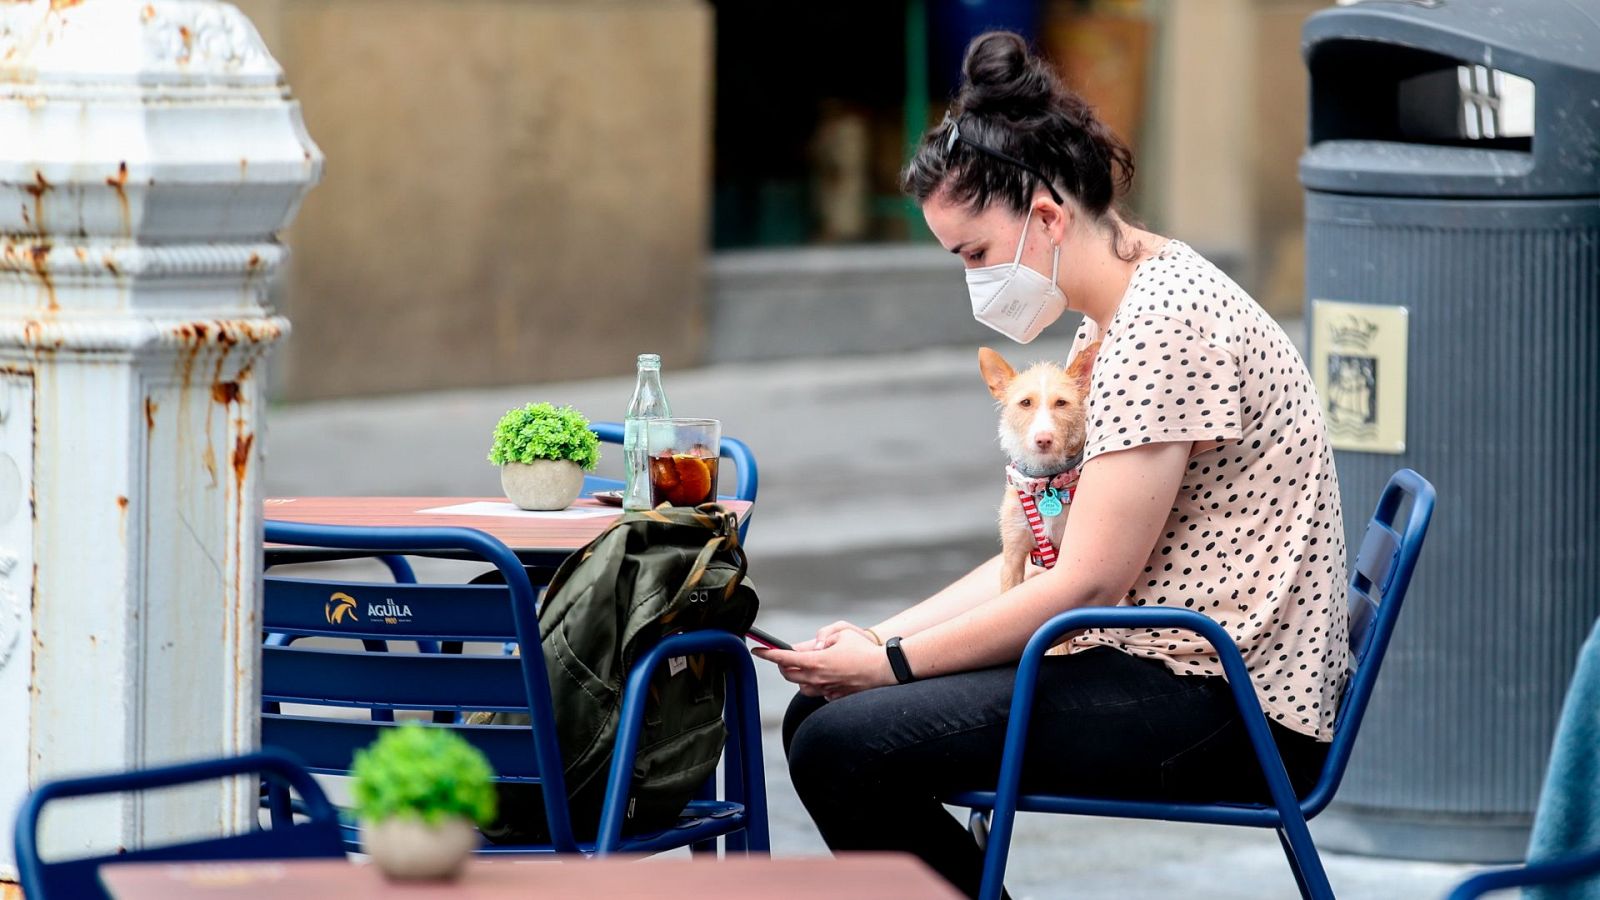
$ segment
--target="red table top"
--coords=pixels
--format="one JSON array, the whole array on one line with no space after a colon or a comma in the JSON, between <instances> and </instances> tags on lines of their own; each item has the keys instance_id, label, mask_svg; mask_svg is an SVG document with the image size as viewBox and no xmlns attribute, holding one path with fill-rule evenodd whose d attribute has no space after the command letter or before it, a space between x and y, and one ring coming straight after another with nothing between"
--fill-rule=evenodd
<instances>
[{"instance_id":1,"label":"red table top","mask_svg":"<svg viewBox=\"0 0 1600 900\"><path fill-rule=\"evenodd\" d=\"M616 515L569 519L419 513L424 510L476 502L504 504L506 498L420 497L296 497L265 500L265 517L272 520L317 524L380 527L408 526L413 527L457 526L474 528L488 533L520 554L533 551L570 552L586 545L616 520ZM620 515L621 510L584 497L573 504L574 509L608 510ZM724 498L720 503L742 519L753 504Z\"/></svg>"},{"instance_id":2,"label":"red table top","mask_svg":"<svg viewBox=\"0 0 1600 900\"><path fill-rule=\"evenodd\" d=\"M101 866L101 879L116 900L180 900L215 897L353 900L372 897L440 898L636 898L681 897L696 900L749 900L754 897L815 898L819 900L880 900L887 897L956 898L962 896L914 857L902 854L848 854L834 858L732 858L714 861L609 859L597 860L473 859L457 882L398 884L387 881L374 866L337 860L183 863L122 863Z\"/></svg>"}]
</instances>

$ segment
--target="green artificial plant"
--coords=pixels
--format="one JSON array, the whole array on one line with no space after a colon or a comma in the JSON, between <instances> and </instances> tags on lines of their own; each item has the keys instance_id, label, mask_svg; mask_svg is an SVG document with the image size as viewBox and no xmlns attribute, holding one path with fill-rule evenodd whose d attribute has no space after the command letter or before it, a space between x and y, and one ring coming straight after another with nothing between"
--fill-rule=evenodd
<instances>
[{"instance_id":1,"label":"green artificial plant","mask_svg":"<svg viewBox=\"0 0 1600 900\"><path fill-rule=\"evenodd\" d=\"M419 818L431 825L453 817L467 818L481 825L489 825L496 815L496 795L493 783L494 772L481 752L459 736L447 730L411 722L389 730L367 748L356 751L351 771L354 777L353 796L358 814L366 821L380 821L396 818Z\"/></svg>"},{"instance_id":2,"label":"green artificial plant","mask_svg":"<svg viewBox=\"0 0 1600 900\"><path fill-rule=\"evenodd\" d=\"M494 440L488 459L497 466L507 463L531 463L537 460L571 461L587 471L593 471L599 460L599 439L589 427L589 420L570 406L556 407L548 403L537 403L510 410L501 418L495 429Z\"/></svg>"}]
</instances>

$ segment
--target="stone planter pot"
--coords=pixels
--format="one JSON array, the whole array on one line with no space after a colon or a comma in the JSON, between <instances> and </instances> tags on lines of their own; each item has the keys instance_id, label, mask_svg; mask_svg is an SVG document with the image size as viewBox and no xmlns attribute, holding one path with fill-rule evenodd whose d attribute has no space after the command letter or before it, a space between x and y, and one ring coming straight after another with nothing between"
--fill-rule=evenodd
<instances>
[{"instance_id":1,"label":"stone planter pot","mask_svg":"<svg viewBox=\"0 0 1600 900\"><path fill-rule=\"evenodd\" d=\"M431 824L415 818L394 818L378 822L362 821L362 848L388 878L399 880L449 880L457 877L479 842L478 833L468 819L458 817Z\"/></svg>"},{"instance_id":2,"label":"stone planter pot","mask_svg":"<svg viewBox=\"0 0 1600 900\"><path fill-rule=\"evenodd\" d=\"M584 473L580 466L570 461L537 460L531 464L507 463L501 466L502 488L508 499L520 508L527 510L552 511L566 509L577 499L582 489Z\"/></svg>"}]
</instances>

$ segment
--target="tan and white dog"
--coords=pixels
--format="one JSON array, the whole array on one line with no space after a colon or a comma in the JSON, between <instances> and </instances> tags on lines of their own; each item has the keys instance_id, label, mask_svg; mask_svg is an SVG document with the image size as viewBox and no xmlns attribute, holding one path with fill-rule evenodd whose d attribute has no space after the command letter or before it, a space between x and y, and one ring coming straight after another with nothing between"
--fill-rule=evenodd
<instances>
[{"instance_id":1,"label":"tan and white dog","mask_svg":"<svg viewBox=\"0 0 1600 900\"><path fill-rule=\"evenodd\" d=\"M986 347L979 350L980 371L999 405L999 440L1009 459L1006 490L998 513L1002 546L1001 591L1009 590L1024 579L1029 560L1046 568L1053 566L1062 537L1086 438L1087 393L1097 342L1081 351L1066 368L1042 361L1019 373L997 352Z\"/></svg>"}]
</instances>

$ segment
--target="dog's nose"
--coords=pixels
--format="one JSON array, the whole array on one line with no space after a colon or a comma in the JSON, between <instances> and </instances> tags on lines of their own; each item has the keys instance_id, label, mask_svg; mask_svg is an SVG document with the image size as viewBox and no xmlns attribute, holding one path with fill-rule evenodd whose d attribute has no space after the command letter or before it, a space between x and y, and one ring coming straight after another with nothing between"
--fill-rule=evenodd
<instances>
[{"instance_id":1,"label":"dog's nose","mask_svg":"<svg viewBox=\"0 0 1600 900\"><path fill-rule=\"evenodd\" d=\"M1049 434L1034 435L1033 441L1036 447L1040 451L1048 451L1053 448L1054 441L1054 437Z\"/></svg>"}]
</instances>

